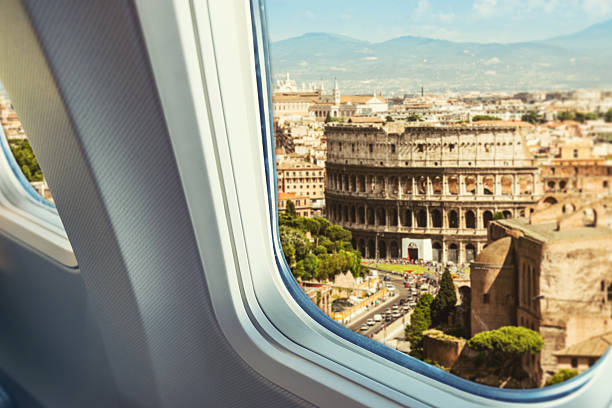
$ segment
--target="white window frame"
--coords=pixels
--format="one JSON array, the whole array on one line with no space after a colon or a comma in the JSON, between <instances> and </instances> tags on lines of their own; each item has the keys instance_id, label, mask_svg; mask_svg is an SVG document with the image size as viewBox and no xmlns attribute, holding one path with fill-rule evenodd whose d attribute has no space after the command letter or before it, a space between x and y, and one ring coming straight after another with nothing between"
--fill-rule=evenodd
<instances>
[{"instance_id":1,"label":"white window frame","mask_svg":"<svg viewBox=\"0 0 612 408\"><path fill-rule=\"evenodd\" d=\"M77 262L60 218L54 206L43 199L32 187L21 172L11 151L5 133L0 126L0 231L5 234L25 244L76 272Z\"/></svg>"},{"instance_id":2,"label":"white window frame","mask_svg":"<svg viewBox=\"0 0 612 408\"><path fill-rule=\"evenodd\" d=\"M136 5L175 154L217 318L229 341L243 359L261 374L302 398L322 406L440 406L467 407L481 406L500 407L521 406L526 402L542 401L533 406L605 406L610 398L606 375L612 368L609 352L591 370L574 380L549 388L532 391L499 390L477 385L442 372L434 367L418 363L420 373L387 359L406 360L404 356L364 337L355 337L356 343L345 339L350 330L338 327L335 333L321 323L321 312L310 314L299 305L307 296L298 292L291 293L278 268L286 267L275 226L277 207L275 178L268 179L266 174L275 175L273 144L261 135L272 127L267 123L261 124L258 85L267 96L265 72L260 72L263 80L259 84L255 68L265 63L260 47L257 61L254 43L264 45L262 27L252 27L252 12L258 22L260 7L251 8L248 0L164 1L136 0ZM214 207L202 210L208 199L200 186L200 174L208 176L215 196ZM270 95L262 104L264 121L269 119ZM506 399L492 399L477 394L492 393ZM453 386L434 378L452 378ZM210 244L214 236L222 237L220 243ZM565 394L557 398L550 401L551 394ZM210 251L220 244L222 252ZM458 389L458 384L476 392Z\"/></svg>"}]
</instances>

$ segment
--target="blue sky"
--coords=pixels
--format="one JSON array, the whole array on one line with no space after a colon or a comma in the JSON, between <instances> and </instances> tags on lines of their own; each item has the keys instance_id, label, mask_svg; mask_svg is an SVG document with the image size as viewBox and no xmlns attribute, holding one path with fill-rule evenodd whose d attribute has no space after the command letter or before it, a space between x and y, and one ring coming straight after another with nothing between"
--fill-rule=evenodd
<instances>
[{"instance_id":1,"label":"blue sky","mask_svg":"<svg viewBox=\"0 0 612 408\"><path fill-rule=\"evenodd\" d=\"M329 32L375 42L382 41L404 35L412 35L457 41L494 42L507 43L543 39L575 32L592 25L612 18L612 0L325 0L266 0L271 41L298 36L307 32Z\"/></svg>"}]
</instances>

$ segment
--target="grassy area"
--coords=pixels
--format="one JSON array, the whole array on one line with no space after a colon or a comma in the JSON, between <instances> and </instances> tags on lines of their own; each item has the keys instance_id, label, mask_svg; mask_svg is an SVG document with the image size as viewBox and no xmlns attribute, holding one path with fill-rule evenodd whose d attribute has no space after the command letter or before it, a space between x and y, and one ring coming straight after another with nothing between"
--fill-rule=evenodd
<instances>
[{"instance_id":1,"label":"grassy area","mask_svg":"<svg viewBox=\"0 0 612 408\"><path fill-rule=\"evenodd\" d=\"M401 272L412 271L417 274L422 274L426 272L429 273L429 270L422 266L418 265L406 265L383 263L364 263L363 265L383 270L393 272Z\"/></svg>"}]
</instances>

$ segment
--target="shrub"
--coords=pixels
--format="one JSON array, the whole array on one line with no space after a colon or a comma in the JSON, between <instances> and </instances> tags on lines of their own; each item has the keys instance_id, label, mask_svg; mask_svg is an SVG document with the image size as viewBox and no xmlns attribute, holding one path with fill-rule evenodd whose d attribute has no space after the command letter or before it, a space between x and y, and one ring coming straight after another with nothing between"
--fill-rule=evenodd
<instances>
[{"instance_id":1,"label":"shrub","mask_svg":"<svg viewBox=\"0 0 612 408\"><path fill-rule=\"evenodd\" d=\"M478 351L489 351L495 353L504 354L519 355L525 353L536 354L540 352L543 346L543 341L539 333L523 327L510 326L506 326L499 329L479 333L470 339L468 343L470 347Z\"/></svg>"},{"instance_id":2,"label":"shrub","mask_svg":"<svg viewBox=\"0 0 612 408\"><path fill-rule=\"evenodd\" d=\"M546 385L552 385L560 383L570 379L578 375L579 374L576 370L568 369L562 369L558 371L548 380L548 381Z\"/></svg>"}]
</instances>

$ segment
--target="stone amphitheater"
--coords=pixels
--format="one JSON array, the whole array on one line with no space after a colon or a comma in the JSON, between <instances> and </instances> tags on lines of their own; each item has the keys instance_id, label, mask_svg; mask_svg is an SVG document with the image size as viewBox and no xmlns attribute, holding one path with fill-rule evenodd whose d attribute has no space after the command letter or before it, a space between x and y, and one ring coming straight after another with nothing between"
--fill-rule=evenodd
<instances>
[{"instance_id":1,"label":"stone amphitheater","mask_svg":"<svg viewBox=\"0 0 612 408\"><path fill-rule=\"evenodd\" d=\"M526 148L524 129L519 126L473 125L414 125L403 123L389 123L383 125L331 124L325 130L328 147L326 167L326 212L329 220L352 231L354 247L366 258L423 258L411 240L431 240L431 259L437 262L462 264L472 261L486 243L487 225L498 212L509 218L524 216L541 194L537 177L538 171Z\"/></svg>"}]
</instances>

